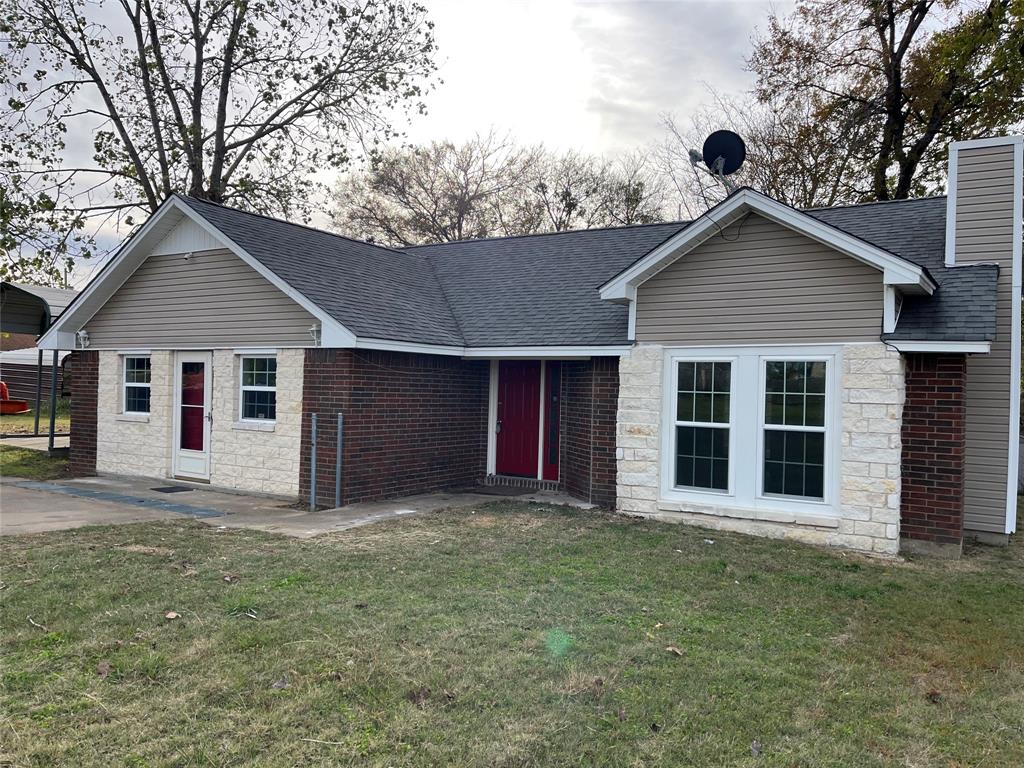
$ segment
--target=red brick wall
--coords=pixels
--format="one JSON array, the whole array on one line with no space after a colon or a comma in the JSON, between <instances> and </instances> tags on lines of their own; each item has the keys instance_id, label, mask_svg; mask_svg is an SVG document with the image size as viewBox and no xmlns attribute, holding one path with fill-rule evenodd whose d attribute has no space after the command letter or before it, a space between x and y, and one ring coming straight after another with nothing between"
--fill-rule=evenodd
<instances>
[{"instance_id":1,"label":"red brick wall","mask_svg":"<svg viewBox=\"0 0 1024 768\"><path fill-rule=\"evenodd\" d=\"M962 539L964 508L965 398L966 356L960 355L907 354L906 359L906 400L903 413L902 450L901 536L943 544L959 544Z\"/></svg>"},{"instance_id":2,"label":"red brick wall","mask_svg":"<svg viewBox=\"0 0 1024 768\"><path fill-rule=\"evenodd\" d=\"M563 362L562 431L561 479L566 489L570 494L604 507L613 508L615 503L616 469L616 416L618 392L618 358L604 357L585 361Z\"/></svg>"},{"instance_id":3,"label":"red brick wall","mask_svg":"<svg viewBox=\"0 0 1024 768\"><path fill-rule=\"evenodd\" d=\"M319 503L333 506L335 489L336 412L344 412L343 504L423 493L479 482L486 470L486 426L488 402L488 361L467 361L455 357L359 350L307 350L304 369L303 428L300 467L300 495L308 500L310 480L310 413L318 412L317 493Z\"/></svg>"},{"instance_id":4,"label":"red brick wall","mask_svg":"<svg viewBox=\"0 0 1024 768\"><path fill-rule=\"evenodd\" d=\"M76 476L96 475L98 380L99 358L98 351L75 351L70 356L68 372L71 392L70 407L71 428L70 437L69 464L71 473Z\"/></svg>"}]
</instances>

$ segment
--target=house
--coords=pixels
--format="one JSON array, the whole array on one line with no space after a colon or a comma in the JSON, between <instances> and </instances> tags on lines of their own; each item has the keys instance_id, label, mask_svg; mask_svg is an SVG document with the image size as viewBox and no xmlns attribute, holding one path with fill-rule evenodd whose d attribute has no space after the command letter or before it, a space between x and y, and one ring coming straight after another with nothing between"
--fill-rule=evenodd
<instances>
[{"instance_id":1,"label":"house","mask_svg":"<svg viewBox=\"0 0 1024 768\"><path fill-rule=\"evenodd\" d=\"M743 188L695 221L460 242L395 250L185 197L169 198L41 338L40 347L75 350L72 463L77 471L178 478L238 489L307 498L314 478L318 502L334 504L338 412L343 414L341 499L348 503L484 482L553 487L622 512L888 554L904 547L958 553L964 535L999 544L1015 530L1020 397L1022 178L1024 137L1004 137L952 145L948 196L799 211ZM313 413L319 418L315 452L311 437Z\"/></svg>"}]
</instances>

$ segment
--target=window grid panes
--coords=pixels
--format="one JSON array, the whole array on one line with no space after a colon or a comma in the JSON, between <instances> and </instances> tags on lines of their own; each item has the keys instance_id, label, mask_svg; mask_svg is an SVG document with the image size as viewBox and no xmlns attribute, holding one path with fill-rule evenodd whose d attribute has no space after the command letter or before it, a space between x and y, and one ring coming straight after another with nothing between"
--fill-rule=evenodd
<instances>
[{"instance_id":1,"label":"window grid panes","mask_svg":"<svg viewBox=\"0 0 1024 768\"><path fill-rule=\"evenodd\" d=\"M277 361L272 357L244 357L241 361L241 418L245 420L276 421L276 383Z\"/></svg>"},{"instance_id":2,"label":"window grid panes","mask_svg":"<svg viewBox=\"0 0 1024 768\"><path fill-rule=\"evenodd\" d=\"M680 361L677 368L677 382L675 448L675 486L718 491L729 491L729 438L731 379L731 362Z\"/></svg>"},{"instance_id":3,"label":"window grid panes","mask_svg":"<svg viewBox=\"0 0 1024 768\"><path fill-rule=\"evenodd\" d=\"M128 413L141 413L148 414L150 410L151 376L151 362L149 357L137 356L127 356L123 358L124 380L123 412Z\"/></svg>"},{"instance_id":4,"label":"window grid panes","mask_svg":"<svg viewBox=\"0 0 1024 768\"><path fill-rule=\"evenodd\" d=\"M765 366L765 412L763 481L763 494L824 500L826 396L826 363L822 361L766 361Z\"/></svg>"}]
</instances>

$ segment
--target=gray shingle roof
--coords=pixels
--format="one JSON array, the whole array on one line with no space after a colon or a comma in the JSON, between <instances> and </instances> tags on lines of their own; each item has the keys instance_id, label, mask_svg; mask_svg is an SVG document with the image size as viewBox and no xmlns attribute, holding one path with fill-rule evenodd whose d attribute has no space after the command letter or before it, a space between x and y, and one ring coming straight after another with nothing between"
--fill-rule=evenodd
<instances>
[{"instance_id":1,"label":"gray shingle roof","mask_svg":"<svg viewBox=\"0 0 1024 768\"><path fill-rule=\"evenodd\" d=\"M999 268L994 265L945 267L945 235L946 197L933 197L914 200L894 201L805 211L814 217L925 268L939 286L933 296L909 296L905 298L895 332L884 336L888 340L929 340L992 341L996 332L996 283Z\"/></svg>"},{"instance_id":2,"label":"gray shingle roof","mask_svg":"<svg viewBox=\"0 0 1024 768\"><path fill-rule=\"evenodd\" d=\"M627 344L628 308L599 299L598 287L686 226L684 222L448 243L410 248L408 252L427 255L434 265L465 338L468 346L565 345Z\"/></svg>"},{"instance_id":3,"label":"gray shingle roof","mask_svg":"<svg viewBox=\"0 0 1024 768\"><path fill-rule=\"evenodd\" d=\"M261 263L359 336L422 343L480 347L626 344L627 307L600 300L597 288L689 225L681 222L455 242L395 250L189 198L181 199ZM933 297L907 297L895 332L888 339L949 340L992 340L995 332L995 266L944 267L945 197L805 211L812 216L927 269L939 287Z\"/></svg>"}]
</instances>

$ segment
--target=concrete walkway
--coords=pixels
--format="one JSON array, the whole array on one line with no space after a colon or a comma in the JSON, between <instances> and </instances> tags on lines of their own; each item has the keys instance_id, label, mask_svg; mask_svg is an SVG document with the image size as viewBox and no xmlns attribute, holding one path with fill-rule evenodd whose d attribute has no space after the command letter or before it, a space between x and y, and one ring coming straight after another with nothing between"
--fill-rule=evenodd
<instances>
[{"instance_id":1,"label":"concrete walkway","mask_svg":"<svg viewBox=\"0 0 1024 768\"><path fill-rule=\"evenodd\" d=\"M48 435L42 435L40 436L32 436L18 437L8 436L0 439L0 445L44 451L48 451ZM56 448L65 448L69 447L69 436L55 436L54 443Z\"/></svg>"},{"instance_id":2,"label":"concrete walkway","mask_svg":"<svg viewBox=\"0 0 1024 768\"><path fill-rule=\"evenodd\" d=\"M301 538L307 538L404 516L495 501L500 497L489 493L467 492L430 494L389 501L359 503L333 510L312 512L282 499L217 491L173 481L149 480L133 478L97 477L47 482L36 482L6 477L0 485L0 536L67 529L89 525L113 525L131 522L194 519L216 526L259 530ZM514 496L515 500L554 504L568 504L584 508L590 506L561 493L539 492ZM165 493L155 490L162 487L186 488L182 492Z\"/></svg>"}]
</instances>

